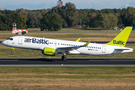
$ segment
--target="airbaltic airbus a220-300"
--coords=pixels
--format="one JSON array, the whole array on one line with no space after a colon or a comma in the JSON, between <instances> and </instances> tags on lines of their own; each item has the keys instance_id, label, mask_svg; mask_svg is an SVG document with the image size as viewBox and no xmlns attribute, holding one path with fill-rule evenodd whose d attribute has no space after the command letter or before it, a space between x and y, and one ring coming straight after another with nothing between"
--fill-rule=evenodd
<instances>
[{"instance_id":1,"label":"airbaltic airbus a220-300","mask_svg":"<svg viewBox=\"0 0 135 90\"><path fill-rule=\"evenodd\" d=\"M127 41L130 34L132 30L132 27L127 27L117 35L113 40L108 43L104 44L90 43L90 41L86 42L79 42L80 38L78 40L74 41L70 41L54 39L42 38L35 37L21 36L15 36L11 37L6 40L2 42L2 44L10 47L17 48L30 49L41 50L44 55L53 56L57 55L58 54L62 54L62 60L66 60L66 55L69 54L75 54L92 55L103 55L116 54L120 53L133 52L133 50L134 49L125 47Z\"/></svg>"}]
</instances>

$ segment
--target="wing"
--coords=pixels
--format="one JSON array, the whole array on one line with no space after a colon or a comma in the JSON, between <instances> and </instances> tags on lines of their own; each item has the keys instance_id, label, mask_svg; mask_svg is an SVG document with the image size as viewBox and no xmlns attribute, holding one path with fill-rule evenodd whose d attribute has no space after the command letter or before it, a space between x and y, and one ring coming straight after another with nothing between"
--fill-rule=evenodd
<instances>
[{"instance_id":1,"label":"wing","mask_svg":"<svg viewBox=\"0 0 135 90\"><path fill-rule=\"evenodd\" d=\"M89 40L88 42L83 45L70 47L60 47L56 49L68 50L77 49L78 49L78 48L87 46L90 42Z\"/></svg>"}]
</instances>

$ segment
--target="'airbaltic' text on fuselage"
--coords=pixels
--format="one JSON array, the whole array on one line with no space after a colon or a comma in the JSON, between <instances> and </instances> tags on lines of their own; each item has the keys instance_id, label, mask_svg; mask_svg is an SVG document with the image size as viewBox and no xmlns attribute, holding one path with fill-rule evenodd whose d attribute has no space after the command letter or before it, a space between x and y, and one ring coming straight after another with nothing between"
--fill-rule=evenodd
<instances>
[{"instance_id":1,"label":"'airbaltic' text on fuselage","mask_svg":"<svg viewBox=\"0 0 135 90\"><path fill-rule=\"evenodd\" d=\"M49 40L43 39L30 38L26 38L25 37L24 42L29 43L33 42L31 43L43 44L47 44L48 45L49 44Z\"/></svg>"}]
</instances>

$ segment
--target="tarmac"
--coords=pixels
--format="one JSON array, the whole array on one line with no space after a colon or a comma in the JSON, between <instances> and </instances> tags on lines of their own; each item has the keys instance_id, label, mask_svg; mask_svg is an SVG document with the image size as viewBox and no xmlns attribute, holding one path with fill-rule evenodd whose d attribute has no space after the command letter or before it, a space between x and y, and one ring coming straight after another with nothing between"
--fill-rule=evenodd
<instances>
[{"instance_id":1,"label":"tarmac","mask_svg":"<svg viewBox=\"0 0 135 90\"><path fill-rule=\"evenodd\" d=\"M135 67L135 58L69 58L65 61L62 60L58 58L6 58L8 59L2 58L4 59L0 58L0 67L11 66L18 67L23 66L21 67L26 67L39 66L37 67L44 66L130 66Z\"/></svg>"}]
</instances>

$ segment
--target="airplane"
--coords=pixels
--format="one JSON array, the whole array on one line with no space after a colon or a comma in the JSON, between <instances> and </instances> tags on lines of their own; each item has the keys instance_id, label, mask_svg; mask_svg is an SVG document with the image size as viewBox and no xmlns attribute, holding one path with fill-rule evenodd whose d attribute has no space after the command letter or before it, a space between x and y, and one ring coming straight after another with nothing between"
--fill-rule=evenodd
<instances>
[{"instance_id":1,"label":"airplane","mask_svg":"<svg viewBox=\"0 0 135 90\"><path fill-rule=\"evenodd\" d=\"M132 27L127 27L122 31L111 41L107 43L103 44L94 43L90 43L90 41L86 42L80 42L81 37L75 41L61 40L57 39L41 38L37 37L23 36L14 36L7 39L2 42L3 45L8 46L12 48L32 49L37 50L41 50L44 55L53 56L60 54L62 54L61 60L67 60L66 55L68 54L72 54L77 55L75 54L92 55L102 55L117 54L122 53L133 52L133 48L131 48L125 47L127 41L130 34L132 30Z\"/></svg>"}]
</instances>

